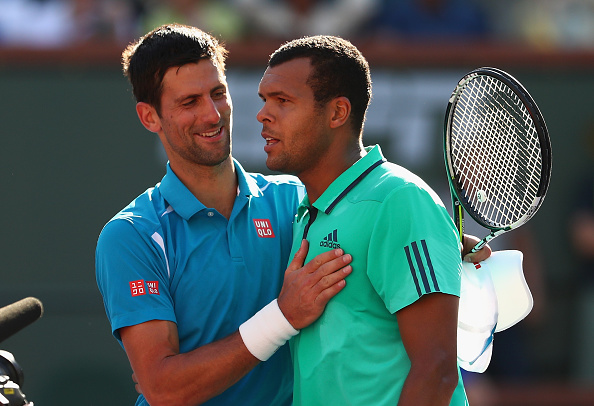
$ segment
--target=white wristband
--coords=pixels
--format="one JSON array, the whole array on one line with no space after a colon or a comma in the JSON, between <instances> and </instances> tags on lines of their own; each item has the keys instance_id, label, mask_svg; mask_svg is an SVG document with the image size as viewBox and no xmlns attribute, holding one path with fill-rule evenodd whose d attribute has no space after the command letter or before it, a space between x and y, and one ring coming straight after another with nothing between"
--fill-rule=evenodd
<instances>
[{"instance_id":1,"label":"white wristband","mask_svg":"<svg viewBox=\"0 0 594 406\"><path fill-rule=\"evenodd\" d=\"M277 298L263 308L239 327L240 334L244 343L252 355L262 361L266 361L288 340L299 333L287 320L278 306Z\"/></svg>"}]
</instances>

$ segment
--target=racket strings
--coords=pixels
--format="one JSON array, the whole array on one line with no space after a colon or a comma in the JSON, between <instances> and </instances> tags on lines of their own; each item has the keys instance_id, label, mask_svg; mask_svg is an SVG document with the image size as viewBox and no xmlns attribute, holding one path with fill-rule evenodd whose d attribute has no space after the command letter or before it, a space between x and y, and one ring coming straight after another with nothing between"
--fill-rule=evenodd
<instances>
[{"instance_id":1,"label":"racket strings","mask_svg":"<svg viewBox=\"0 0 594 406\"><path fill-rule=\"evenodd\" d=\"M538 191L542 162L539 138L530 114L520 99L510 88L500 81L490 76L478 76L462 89L456 104L452 122L451 141L452 164L466 200L487 224L497 227L505 227L515 223L530 213Z\"/></svg>"}]
</instances>

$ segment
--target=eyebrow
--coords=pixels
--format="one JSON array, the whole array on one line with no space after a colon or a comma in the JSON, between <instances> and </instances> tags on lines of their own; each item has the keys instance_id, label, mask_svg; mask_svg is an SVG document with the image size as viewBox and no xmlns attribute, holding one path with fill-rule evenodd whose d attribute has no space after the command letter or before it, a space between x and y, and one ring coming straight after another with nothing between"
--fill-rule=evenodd
<instances>
[{"instance_id":1,"label":"eyebrow","mask_svg":"<svg viewBox=\"0 0 594 406\"><path fill-rule=\"evenodd\" d=\"M265 94L268 97L273 97L284 96L288 98L290 97L290 95L283 91L276 91ZM263 94L260 92L258 92L258 96L261 98L264 98L264 94Z\"/></svg>"},{"instance_id":2,"label":"eyebrow","mask_svg":"<svg viewBox=\"0 0 594 406\"><path fill-rule=\"evenodd\" d=\"M193 99L202 97L203 93L191 93L193 94L188 94L180 96L179 98L175 99L175 103L179 103L185 100L189 99ZM215 92L219 90L225 90L227 89L225 85L221 83L221 84L218 85L210 89L209 93L211 93Z\"/></svg>"}]
</instances>

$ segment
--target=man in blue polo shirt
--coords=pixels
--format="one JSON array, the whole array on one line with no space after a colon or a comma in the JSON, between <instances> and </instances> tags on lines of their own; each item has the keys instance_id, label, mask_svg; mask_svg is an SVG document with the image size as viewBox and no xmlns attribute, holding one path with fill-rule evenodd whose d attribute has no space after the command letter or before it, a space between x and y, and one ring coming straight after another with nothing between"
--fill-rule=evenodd
<instances>
[{"instance_id":1,"label":"man in blue polo shirt","mask_svg":"<svg viewBox=\"0 0 594 406\"><path fill-rule=\"evenodd\" d=\"M170 25L154 29L123 52L123 68L132 85L139 119L149 131L158 134L168 156L167 172L161 182L143 193L106 224L98 240L96 254L96 276L114 336L123 346L129 359L140 396L136 405L192 405L202 403L212 405L291 405L292 375L288 348L282 344L320 316L329 299L345 287L344 278L351 272L349 256L339 249L327 251L303 266L308 247L305 242L284 273L292 242L291 222L304 189L295 177L248 174L231 156L232 105L227 89L224 67L226 51L213 37L193 27Z\"/></svg>"}]
</instances>

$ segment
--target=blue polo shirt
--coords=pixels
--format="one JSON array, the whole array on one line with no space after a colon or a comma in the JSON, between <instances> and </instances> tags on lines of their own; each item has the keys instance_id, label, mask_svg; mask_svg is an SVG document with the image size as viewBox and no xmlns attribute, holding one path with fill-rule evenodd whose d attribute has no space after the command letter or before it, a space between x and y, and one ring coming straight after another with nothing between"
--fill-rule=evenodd
<instances>
[{"instance_id":1,"label":"blue polo shirt","mask_svg":"<svg viewBox=\"0 0 594 406\"><path fill-rule=\"evenodd\" d=\"M213 209L205 207L182 183L168 165L166 174L160 183L143 193L107 223L99 236L96 252L96 276L114 336L121 343L118 329L152 320L167 320L177 323L181 353L187 352L227 336L236 331L241 324L279 295L291 247L293 218L304 189L298 179L289 176L246 173L238 162L234 161L239 185L238 194L229 220ZM291 405L292 373L289 351L286 345L266 362L261 363L235 385L206 404L211 405ZM136 405L147 404L141 394Z\"/></svg>"}]
</instances>

